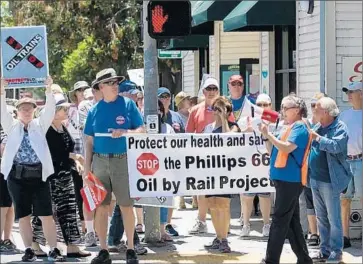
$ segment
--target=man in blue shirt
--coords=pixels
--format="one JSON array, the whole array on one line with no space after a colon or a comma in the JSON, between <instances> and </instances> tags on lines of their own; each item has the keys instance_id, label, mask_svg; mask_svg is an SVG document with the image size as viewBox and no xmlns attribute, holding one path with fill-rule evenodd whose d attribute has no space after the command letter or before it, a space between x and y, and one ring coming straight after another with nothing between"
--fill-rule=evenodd
<instances>
[{"instance_id":1,"label":"man in blue shirt","mask_svg":"<svg viewBox=\"0 0 363 264\"><path fill-rule=\"evenodd\" d=\"M304 101L300 98L291 95L284 98L281 105L284 121L287 126L288 131L282 131L280 136L276 137L268 130L268 126L264 124L260 124L260 130L263 136L267 139L266 146L269 151L271 156L270 163L270 177L274 183L276 191L275 209L270 230L269 238L266 253L266 257L261 263L273 264L280 263L280 258L284 243L286 238L288 238L292 249L296 256L298 264L312 264L313 262L309 256L307 247L300 222L299 209L299 197L303 189L302 181L303 181L302 167L304 163L304 158L309 142L309 128L303 123L302 119L307 116L307 109Z\"/></svg>"},{"instance_id":2,"label":"man in blue shirt","mask_svg":"<svg viewBox=\"0 0 363 264\"><path fill-rule=\"evenodd\" d=\"M144 132L143 121L135 103L130 99L118 95L119 91L118 85L125 78L117 75L114 69L110 68L98 72L92 88L98 89L102 92L103 98L89 111L84 130L85 135L87 135L86 144L86 153L84 179L85 184L91 186L92 184L87 178L88 172L92 171L97 178L101 181L108 193L101 206L96 209L95 224L100 243L101 250L97 256L92 260L91 264L109 264L111 261L106 242L108 225L108 213L111 200L111 194L113 192L121 209L123 220L128 241L128 249L126 253L126 259L127 263L138 263L137 257L134 248L134 228L135 218L133 210L133 201L130 197L129 192L129 186L126 139L124 135L130 133L140 133Z\"/></svg>"}]
</instances>

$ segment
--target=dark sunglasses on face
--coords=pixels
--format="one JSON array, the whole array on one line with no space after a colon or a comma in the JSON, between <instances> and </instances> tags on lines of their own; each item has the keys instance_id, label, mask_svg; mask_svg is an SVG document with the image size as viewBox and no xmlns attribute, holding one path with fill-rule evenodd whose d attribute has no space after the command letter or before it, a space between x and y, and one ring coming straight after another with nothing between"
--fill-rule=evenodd
<instances>
[{"instance_id":1,"label":"dark sunglasses on face","mask_svg":"<svg viewBox=\"0 0 363 264\"><path fill-rule=\"evenodd\" d=\"M212 91L218 91L218 87L214 86L209 86L204 89L209 92Z\"/></svg>"},{"instance_id":2,"label":"dark sunglasses on face","mask_svg":"<svg viewBox=\"0 0 363 264\"><path fill-rule=\"evenodd\" d=\"M268 107L272 104L268 103L257 103L256 105L260 107Z\"/></svg>"},{"instance_id":3,"label":"dark sunglasses on face","mask_svg":"<svg viewBox=\"0 0 363 264\"><path fill-rule=\"evenodd\" d=\"M104 82L102 83L107 85L110 86L117 85L119 82L115 80L109 80L111 81Z\"/></svg>"},{"instance_id":4,"label":"dark sunglasses on face","mask_svg":"<svg viewBox=\"0 0 363 264\"><path fill-rule=\"evenodd\" d=\"M243 82L235 81L236 82L232 82L231 85L234 86L241 86L245 84Z\"/></svg>"},{"instance_id":5,"label":"dark sunglasses on face","mask_svg":"<svg viewBox=\"0 0 363 264\"><path fill-rule=\"evenodd\" d=\"M159 98L162 99L169 99L170 97L170 95L166 94L162 94L164 95L160 95Z\"/></svg>"},{"instance_id":6,"label":"dark sunglasses on face","mask_svg":"<svg viewBox=\"0 0 363 264\"><path fill-rule=\"evenodd\" d=\"M80 88L75 91L81 92L84 92L85 90L85 88Z\"/></svg>"}]
</instances>

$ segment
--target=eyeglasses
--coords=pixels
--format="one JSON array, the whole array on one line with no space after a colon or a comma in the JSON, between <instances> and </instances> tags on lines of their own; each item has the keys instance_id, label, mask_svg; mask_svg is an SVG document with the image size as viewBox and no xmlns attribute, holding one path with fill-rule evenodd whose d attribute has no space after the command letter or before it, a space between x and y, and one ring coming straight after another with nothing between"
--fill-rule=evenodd
<instances>
[{"instance_id":1,"label":"eyeglasses","mask_svg":"<svg viewBox=\"0 0 363 264\"><path fill-rule=\"evenodd\" d=\"M311 108L315 108L316 107L316 103L311 103Z\"/></svg>"},{"instance_id":2,"label":"eyeglasses","mask_svg":"<svg viewBox=\"0 0 363 264\"><path fill-rule=\"evenodd\" d=\"M58 111L65 110L63 111L68 112L69 108L68 106L56 106L56 111Z\"/></svg>"},{"instance_id":3,"label":"eyeglasses","mask_svg":"<svg viewBox=\"0 0 363 264\"><path fill-rule=\"evenodd\" d=\"M109 80L111 81L104 82L102 83L108 85L109 86L118 85L119 82L115 80Z\"/></svg>"},{"instance_id":4,"label":"eyeglasses","mask_svg":"<svg viewBox=\"0 0 363 264\"><path fill-rule=\"evenodd\" d=\"M244 85L244 83L239 81L235 81L230 83L232 87L233 86L240 86Z\"/></svg>"},{"instance_id":5,"label":"eyeglasses","mask_svg":"<svg viewBox=\"0 0 363 264\"><path fill-rule=\"evenodd\" d=\"M281 108L282 109L280 110L285 112L291 109L298 108L297 106L287 107L282 106Z\"/></svg>"},{"instance_id":6,"label":"eyeglasses","mask_svg":"<svg viewBox=\"0 0 363 264\"><path fill-rule=\"evenodd\" d=\"M158 97L161 99L169 99L171 96L168 94L163 94Z\"/></svg>"},{"instance_id":7,"label":"eyeglasses","mask_svg":"<svg viewBox=\"0 0 363 264\"><path fill-rule=\"evenodd\" d=\"M272 104L270 103L257 103L256 105L260 107L268 107Z\"/></svg>"},{"instance_id":8,"label":"eyeglasses","mask_svg":"<svg viewBox=\"0 0 363 264\"><path fill-rule=\"evenodd\" d=\"M212 110L215 111L222 112L220 108L218 107L213 107Z\"/></svg>"},{"instance_id":9,"label":"eyeglasses","mask_svg":"<svg viewBox=\"0 0 363 264\"><path fill-rule=\"evenodd\" d=\"M85 90L85 88L80 88L75 91L77 92L84 92Z\"/></svg>"},{"instance_id":10,"label":"eyeglasses","mask_svg":"<svg viewBox=\"0 0 363 264\"><path fill-rule=\"evenodd\" d=\"M212 91L218 91L218 87L214 86L209 86L204 89L209 92Z\"/></svg>"}]
</instances>

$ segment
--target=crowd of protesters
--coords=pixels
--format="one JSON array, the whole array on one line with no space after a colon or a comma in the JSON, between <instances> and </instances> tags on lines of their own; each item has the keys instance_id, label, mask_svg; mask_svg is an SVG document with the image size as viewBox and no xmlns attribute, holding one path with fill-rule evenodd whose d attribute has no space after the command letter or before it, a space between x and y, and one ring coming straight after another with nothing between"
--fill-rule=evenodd
<instances>
[{"instance_id":1,"label":"crowd of protesters","mask_svg":"<svg viewBox=\"0 0 363 264\"><path fill-rule=\"evenodd\" d=\"M83 258L91 255L88 251L82 250L81 246L88 248L97 246L101 249L91 263L98 264L111 264L110 252L126 252L126 263L138 263L138 255L146 254L147 250L140 242L139 234L143 233L143 209L130 197L125 134L144 133L144 93L135 84L118 75L113 68L99 71L91 85L84 81L77 82L67 95L49 76L46 83L46 104L39 110L33 98L25 97L16 102L15 108L7 106L5 95L6 81L1 79L1 238L0 251L11 251L17 248L11 239L11 232L15 218L19 223L20 232L25 248L22 261L34 261L39 257L48 257L49 261L63 261L67 258ZM255 131L261 133L266 142L266 148L270 155L270 176L277 193L241 194L241 238L249 237L253 226L250 222L254 201L258 198L263 220L262 236L268 237L266 255L261 263L279 264L284 241L288 238L299 264L310 264L315 260L338 264L342 259L343 248L350 247L349 230L350 205L353 197L362 198L362 82L353 83L341 89L348 95L351 108L341 113L334 99L320 93L310 99L310 112L306 102L294 94L285 95L280 106L281 120L272 130L270 124L260 123L257 129L252 125L252 117L247 117L247 123L242 126L243 108L247 103L266 109L273 109L271 98L266 94L261 94L256 98L246 95L243 78L239 75L232 75L228 83L230 97L220 96L219 82L210 76L201 85L203 97L193 97L183 92L178 93L172 103L172 94L168 88L160 87L157 91L161 133L167 134L182 133L238 133ZM201 194L193 198L193 207L198 209L196 220L188 233L196 235L208 232L205 218L209 210L216 236L205 248L226 253L232 252L228 242L230 223L230 194L205 196ZM93 172L105 187L107 194L101 205L93 213L85 208L80 191L83 186L93 184L88 178L89 172ZM172 222L173 208L160 208L160 240L171 241L179 234ZM310 255L307 246L320 246L318 254ZM58 249L60 241L67 246L65 254ZM185 209L184 197L179 197L179 208ZM43 252L40 246L47 244L50 248L48 253ZM272 202L274 206L271 222L270 217ZM174 102L177 112L170 110ZM121 241L124 232L128 241ZM99 136L110 132L111 137Z\"/></svg>"}]
</instances>

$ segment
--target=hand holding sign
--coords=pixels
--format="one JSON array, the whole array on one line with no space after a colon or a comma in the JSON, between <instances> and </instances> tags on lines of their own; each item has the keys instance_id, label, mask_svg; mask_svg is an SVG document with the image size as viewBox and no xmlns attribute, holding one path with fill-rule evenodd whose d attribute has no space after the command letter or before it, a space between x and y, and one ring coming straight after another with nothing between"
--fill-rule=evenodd
<instances>
[{"instance_id":1,"label":"hand holding sign","mask_svg":"<svg viewBox=\"0 0 363 264\"><path fill-rule=\"evenodd\" d=\"M116 129L110 128L109 127L108 132L111 132L112 134L112 138L118 138L122 137L126 132L127 134L127 130L121 129Z\"/></svg>"},{"instance_id":2,"label":"hand holding sign","mask_svg":"<svg viewBox=\"0 0 363 264\"><path fill-rule=\"evenodd\" d=\"M5 93L5 88L6 88L8 84L6 80L3 78L1 78L1 95L4 95Z\"/></svg>"}]
</instances>

